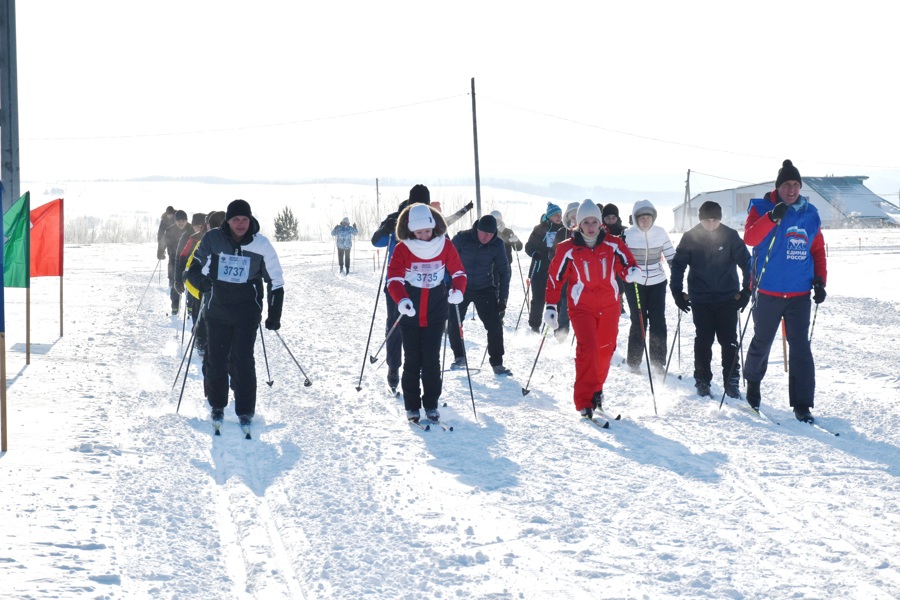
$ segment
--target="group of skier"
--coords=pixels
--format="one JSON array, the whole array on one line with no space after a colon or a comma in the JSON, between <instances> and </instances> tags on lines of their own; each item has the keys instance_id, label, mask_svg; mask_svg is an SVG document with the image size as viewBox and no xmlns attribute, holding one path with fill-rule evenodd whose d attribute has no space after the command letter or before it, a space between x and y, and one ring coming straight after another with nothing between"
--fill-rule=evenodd
<instances>
[{"instance_id":1,"label":"group of skier","mask_svg":"<svg viewBox=\"0 0 900 600\"><path fill-rule=\"evenodd\" d=\"M634 203L630 227L624 228L616 205L599 206L589 199L568 205L565 212L551 202L524 245L495 210L448 240L448 221L456 221L474 207L471 202L446 219L425 185L415 185L397 210L384 219L372 236L373 246L386 248L384 290L387 313L385 330L389 387L402 390L408 420L418 423L424 407L426 419L439 420L438 405L442 390L440 351L445 330L455 357L450 369L469 369L462 334L462 318L472 304L487 333L487 352L493 372L500 377L513 374L504 364L503 317L508 304L512 255L523 248L531 260L526 289L532 294L528 322L534 332L554 331L561 341L572 328L576 339L574 405L585 418L603 410L604 388L616 344L625 296L631 320L626 361L636 371L646 355L651 370L663 371L666 357L666 276L661 263L667 261L672 275L668 287L679 314L691 312L696 331L694 343L694 381L698 396L711 396L713 340L720 342L723 393L739 399L738 315L750 305L755 327L744 368L749 406L759 411L770 347L782 321L790 348L789 399L797 420L813 422L815 372L808 336L811 302L824 302L827 273L821 225L816 208L800 192L802 181L798 169L787 159L778 173L776 189L750 203L743 236L723 223L721 206L707 201L698 209L699 224L684 234L676 248L656 221L656 208L647 200ZM214 423L221 424L230 386L234 393L236 414L247 427L255 412L256 382L253 348L261 319L265 286L266 328L279 330L285 282L277 254L244 200L234 200L224 213L195 214L190 235L185 212L168 209L160 226L158 259L168 252L172 297L187 288L196 300L192 313L207 339L203 362L204 387ZM341 270L349 273L349 257L341 256ZM352 227L347 218L332 232L337 238L340 227Z\"/></svg>"}]
</instances>

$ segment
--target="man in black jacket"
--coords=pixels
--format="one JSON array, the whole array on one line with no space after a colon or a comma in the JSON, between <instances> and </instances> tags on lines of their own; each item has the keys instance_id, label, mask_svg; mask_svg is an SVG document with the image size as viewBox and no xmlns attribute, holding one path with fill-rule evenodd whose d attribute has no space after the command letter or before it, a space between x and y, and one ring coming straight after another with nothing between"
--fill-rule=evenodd
<instances>
[{"instance_id":1,"label":"man in black jacket","mask_svg":"<svg viewBox=\"0 0 900 600\"><path fill-rule=\"evenodd\" d=\"M217 431L221 425L228 400L229 386L233 390L235 410L242 428L248 428L255 413L257 386L254 351L257 332L262 318L262 307L267 305L266 328L275 331L279 329L284 297L283 272L276 251L268 239L259 234L259 224L246 201L238 199L228 205L223 226L210 231L202 237L188 271L188 281L205 296L207 304L204 315L207 326L207 351L203 358L204 390L211 409L211 418Z\"/></svg>"},{"instance_id":2,"label":"man in black jacket","mask_svg":"<svg viewBox=\"0 0 900 600\"><path fill-rule=\"evenodd\" d=\"M738 310L743 311L750 299L750 253L737 231L721 224L722 210L716 202L707 201L699 209L700 223L685 233L677 247L671 270L670 289L677 307L684 312L692 311L696 332L694 347L694 378L698 396L710 396L712 344L716 337L721 347L722 369L725 391L729 397L739 398L740 367L735 359L737 348ZM690 266L687 278L689 293L683 293L684 272ZM739 289L737 269L741 269L743 280Z\"/></svg>"},{"instance_id":3,"label":"man in black jacket","mask_svg":"<svg viewBox=\"0 0 900 600\"><path fill-rule=\"evenodd\" d=\"M512 375L511 371L503 366L504 345L501 312L505 311L508 298L511 273L503 242L497 235L497 221L491 214L480 217L472 229L459 232L453 237L452 241L457 250L467 276L467 285L463 301L458 306L458 312L451 309L448 327L448 334L455 358L452 368L465 368L465 349L460 333L460 325L457 314L462 318L470 303L474 303L477 313L487 332L488 352L493 372L498 375ZM495 269L499 276L499 281L494 280Z\"/></svg>"}]
</instances>

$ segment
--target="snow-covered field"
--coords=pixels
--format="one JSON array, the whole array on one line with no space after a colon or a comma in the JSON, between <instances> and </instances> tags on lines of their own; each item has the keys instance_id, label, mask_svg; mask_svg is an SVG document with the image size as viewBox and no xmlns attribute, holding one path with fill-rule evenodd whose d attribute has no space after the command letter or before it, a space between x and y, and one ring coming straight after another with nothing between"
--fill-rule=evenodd
<instances>
[{"instance_id":1,"label":"snow-covered field","mask_svg":"<svg viewBox=\"0 0 900 600\"><path fill-rule=\"evenodd\" d=\"M817 311L813 346L818 375L817 420L840 437L792 420L780 344L775 343L762 406L774 422L752 416L729 399L720 411L721 381L714 382L714 400L695 397L691 378L693 325L684 318L667 380L654 376L656 414L646 371L637 375L620 366L628 319L620 321L619 350L605 390L609 409L624 416L604 432L580 421L571 402L574 348L547 338L526 394L522 395L542 338L514 325L524 296L516 266L506 327L506 362L515 376L498 380L487 369L472 375L476 419L465 373L446 374L442 414L455 431L411 429L384 383L385 367L366 358L366 342L376 298L379 308L370 354L383 336L384 311L371 246L359 242L350 276L335 275L331 242L276 243L287 275L281 335L313 382L309 388L279 339L269 331L257 346L259 397L255 440L243 440L230 406L221 438L211 436L196 355L190 365L179 412L175 413L182 381L176 377L189 334L182 339L182 320L167 315L167 291L154 274L155 244L66 246L64 336L59 336L59 278L33 279L31 365L25 365L25 290L6 289L9 450L0 457L0 598L209 598L303 599L547 598L712 598L892 599L900 596L900 300L900 232L825 231L830 246L828 299ZM477 367L487 342L479 321L465 321L470 363ZM523 239L544 206L534 201L513 223ZM669 305L670 345L678 315Z\"/></svg>"}]
</instances>

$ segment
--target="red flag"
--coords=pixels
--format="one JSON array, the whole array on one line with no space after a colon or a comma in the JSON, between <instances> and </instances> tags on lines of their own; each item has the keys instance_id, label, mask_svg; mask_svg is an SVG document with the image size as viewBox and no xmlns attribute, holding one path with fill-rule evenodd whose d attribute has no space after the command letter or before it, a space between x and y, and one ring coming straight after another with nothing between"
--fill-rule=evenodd
<instances>
[{"instance_id":1,"label":"red flag","mask_svg":"<svg viewBox=\"0 0 900 600\"><path fill-rule=\"evenodd\" d=\"M63 250L64 238L63 199L57 199L30 211L31 228L30 261L30 277L53 276L63 276Z\"/></svg>"}]
</instances>

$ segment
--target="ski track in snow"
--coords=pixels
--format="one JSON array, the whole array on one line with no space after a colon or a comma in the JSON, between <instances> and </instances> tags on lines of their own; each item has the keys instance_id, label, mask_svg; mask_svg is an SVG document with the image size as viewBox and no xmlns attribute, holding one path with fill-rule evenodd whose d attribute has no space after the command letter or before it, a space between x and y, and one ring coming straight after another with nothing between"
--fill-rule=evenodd
<instances>
[{"instance_id":1,"label":"ski track in snow","mask_svg":"<svg viewBox=\"0 0 900 600\"><path fill-rule=\"evenodd\" d=\"M154 255L151 245L67 247L66 335L58 339L52 306L58 279L35 280L32 293L35 326L32 365L10 371L10 452L3 456L5 526L0 531L0 596L16 598L434 598L900 598L900 469L896 402L900 396L897 303L840 293L834 273L829 298L818 310L813 343L819 383L815 416L839 438L792 419L778 340L763 385L763 409L775 422L756 417L729 398L720 412L721 382L715 377L712 399L695 397L691 378L693 328L689 316L681 319L682 342L665 383L654 373L656 416L645 370L636 375L620 365L630 323L620 320L619 345L605 392L609 413L624 416L603 432L579 420L571 401L574 348L548 335L526 397L522 393L541 338L514 326L523 294L514 277L507 318L505 363L515 376L497 379L487 370L471 375L477 413L475 420L465 372L445 372L442 418L455 431L420 431L404 422L402 401L387 392L383 349L374 365L363 352L377 293L378 310L369 355L383 341L384 303L369 248L358 248L349 277L332 273L330 244L278 243L286 274L285 310L280 333L314 384L310 388L276 336L264 331L272 387L257 343L258 405L252 440L244 440L230 404L220 438L212 435L196 356L191 359L179 414L174 413L182 380L172 383L182 357L182 319L166 316L167 292L154 279L138 311ZM484 351L485 335L479 321L464 321L471 368ZM15 290L7 290L7 338L17 337L23 307ZM11 344L7 362L18 365L23 345ZM669 344L675 332L676 310L669 306Z\"/></svg>"}]
</instances>

